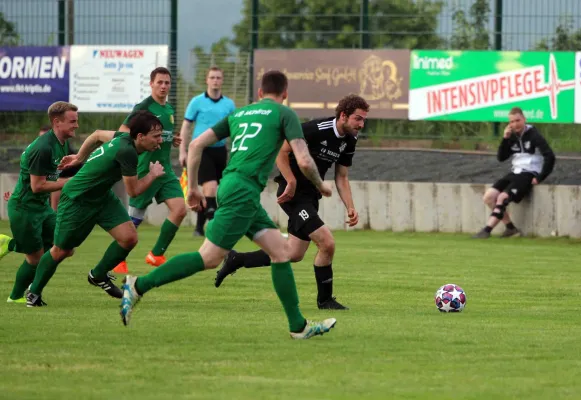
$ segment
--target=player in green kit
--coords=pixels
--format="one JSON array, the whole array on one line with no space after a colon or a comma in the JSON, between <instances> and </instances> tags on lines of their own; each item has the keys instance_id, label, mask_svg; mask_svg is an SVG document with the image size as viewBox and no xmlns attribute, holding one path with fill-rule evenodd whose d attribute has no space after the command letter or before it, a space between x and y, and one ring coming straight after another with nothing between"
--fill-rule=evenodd
<instances>
[{"instance_id":1,"label":"player in green kit","mask_svg":"<svg viewBox=\"0 0 581 400\"><path fill-rule=\"evenodd\" d=\"M122 291L112 283L109 273L120 261L124 260L137 243L137 232L124 206L112 190L114 184L122 178L129 196L136 196L144 192L156 179L164 174L164 168L159 162L149 164L150 173L139 180L137 176L138 155L144 152L158 149L162 141L162 124L154 115L146 111L137 111L129 122L130 133L110 131L96 131L87 138L77 154L63 157L60 168L70 168L85 163L78 173L65 184L58 207L54 235L54 245L40 259L34 279L26 296L27 307L36 307L46 305L41 298L42 291L62 261L73 254L75 248L81 245L97 224L111 235L114 239L99 262L88 274L89 283L102 289L112 297L122 298Z\"/></svg>"},{"instance_id":2,"label":"player in green kit","mask_svg":"<svg viewBox=\"0 0 581 400\"><path fill-rule=\"evenodd\" d=\"M259 96L263 100L235 111L226 118L190 143L187 162L189 182L188 205L196 211L206 206L205 199L198 189L198 170L203 149L227 137L232 139L230 160L225 170L217 195L218 208L206 231L206 239L198 252L182 254L174 257L142 278L129 275L124 279L121 313L122 320L125 325L129 323L133 308L143 295L152 289L187 277L206 269L215 268L242 237L246 236L258 244L272 259L272 278L275 290L286 312L292 339L305 339L328 332L337 322L333 317L320 322L306 321L299 308L299 301L289 257L286 241L260 204L260 197L274 164L275 159L284 140L288 140L297 157L298 164L301 170L324 196L331 196L331 187L322 181L314 161L310 156L297 115L290 109L281 104L287 97L288 80L280 71L269 71L263 75Z\"/></svg>"},{"instance_id":3,"label":"player in green kit","mask_svg":"<svg viewBox=\"0 0 581 400\"><path fill-rule=\"evenodd\" d=\"M145 261L149 264L156 267L163 264L166 260L164 254L177 232L187 212L183 198L183 192L178 178L172 170L171 159L171 146L179 147L182 138L173 135L174 123L174 108L165 101L171 86L171 74L165 67L158 67L151 72L150 77L151 95L133 108L135 110L148 110L158 117L163 125L162 143L159 150L149 153L140 154L138 168L138 178L148 175L150 162L159 162L164 168L166 173L162 178L158 179L143 193L135 197L131 197L129 203L129 214L136 228L142 223L147 208L155 198L158 204L164 202L169 210L169 214L163 224L157 241L153 248L146 257ZM127 265L125 260L115 268L113 272L127 273ZM128 132L127 120L132 116L130 114L118 130Z\"/></svg>"},{"instance_id":4,"label":"player in green kit","mask_svg":"<svg viewBox=\"0 0 581 400\"><path fill-rule=\"evenodd\" d=\"M0 251L0 257L5 255L9 251L15 251L25 254L25 260L18 270L12 292L9 296L7 302L12 303L27 303L24 296L26 288L30 285L34 278L37 266L43 254L52 246L56 218L55 213L50 205L50 194L61 189L67 180L59 178L60 172L57 168L63 157L69 154L69 146L68 139L75 136L75 131L78 127L78 109L75 105L65 102L55 102L48 108L48 115L52 128L36 139L26 148L21 157L19 178L16 186L8 202L8 215L10 222L10 226L14 239L10 240L7 236L1 235L0 240L2 244Z\"/></svg>"}]
</instances>

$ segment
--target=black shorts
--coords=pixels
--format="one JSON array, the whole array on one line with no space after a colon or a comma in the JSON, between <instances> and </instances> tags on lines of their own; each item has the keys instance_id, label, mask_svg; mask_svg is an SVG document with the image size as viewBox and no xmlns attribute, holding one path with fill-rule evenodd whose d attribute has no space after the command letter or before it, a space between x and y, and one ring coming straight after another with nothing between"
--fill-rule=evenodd
<instances>
[{"instance_id":1,"label":"black shorts","mask_svg":"<svg viewBox=\"0 0 581 400\"><path fill-rule=\"evenodd\" d=\"M503 177L493 184L493 188L501 192L505 192L510 194L511 201L518 203L532 190L532 181L536 176L535 174L528 172L522 172L518 174L511 172Z\"/></svg>"},{"instance_id":2,"label":"black shorts","mask_svg":"<svg viewBox=\"0 0 581 400\"><path fill-rule=\"evenodd\" d=\"M318 214L319 204L319 200L315 197L303 197L299 196L288 202L280 204L281 207L288 216L288 233L304 241L311 241L309 235L324 225L324 223ZM285 185L279 185L277 196L280 196L284 191Z\"/></svg>"},{"instance_id":3,"label":"black shorts","mask_svg":"<svg viewBox=\"0 0 581 400\"><path fill-rule=\"evenodd\" d=\"M219 183L222 177L222 174L227 164L227 150L225 145L220 147L209 147L204 149L202 155L198 173L198 183L201 185L207 182L214 181Z\"/></svg>"}]
</instances>

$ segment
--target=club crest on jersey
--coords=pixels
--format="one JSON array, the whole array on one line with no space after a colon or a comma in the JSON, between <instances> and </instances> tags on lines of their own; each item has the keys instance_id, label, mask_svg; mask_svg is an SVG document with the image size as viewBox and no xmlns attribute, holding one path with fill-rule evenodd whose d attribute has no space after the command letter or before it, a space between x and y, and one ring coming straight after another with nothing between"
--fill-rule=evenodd
<instances>
[{"instance_id":1,"label":"club crest on jersey","mask_svg":"<svg viewBox=\"0 0 581 400\"><path fill-rule=\"evenodd\" d=\"M342 153L345 149L347 144L345 143L347 142L342 142L339 148L339 152Z\"/></svg>"},{"instance_id":2,"label":"club crest on jersey","mask_svg":"<svg viewBox=\"0 0 581 400\"><path fill-rule=\"evenodd\" d=\"M173 124L174 124L174 116L172 113L169 117L170 123Z\"/></svg>"},{"instance_id":3,"label":"club crest on jersey","mask_svg":"<svg viewBox=\"0 0 581 400\"><path fill-rule=\"evenodd\" d=\"M519 151L520 149L520 147L516 144L515 144L511 146L511 150L514 151Z\"/></svg>"},{"instance_id":4,"label":"club crest on jersey","mask_svg":"<svg viewBox=\"0 0 581 400\"><path fill-rule=\"evenodd\" d=\"M530 141L526 141L524 144L525 149L528 149L526 150L530 149L531 144Z\"/></svg>"}]
</instances>

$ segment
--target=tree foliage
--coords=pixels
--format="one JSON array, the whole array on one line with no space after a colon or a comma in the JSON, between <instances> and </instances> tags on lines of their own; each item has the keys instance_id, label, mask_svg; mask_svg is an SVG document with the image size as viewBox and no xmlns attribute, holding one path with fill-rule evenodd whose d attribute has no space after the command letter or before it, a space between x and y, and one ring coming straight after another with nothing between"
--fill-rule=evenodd
<instances>
[{"instance_id":1,"label":"tree foliage","mask_svg":"<svg viewBox=\"0 0 581 400\"><path fill-rule=\"evenodd\" d=\"M6 45L8 46L17 45L19 41L19 36L16 31L15 24L7 20L2 12L0 12L0 45Z\"/></svg>"},{"instance_id":2,"label":"tree foliage","mask_svg":"<svg viewBox=\"0 0 581 400\"><path fill-rule=\"evenodd\" d=\"M581 29L575 30L574 31L572 18L568 17L562 17L559 24L556 28L555 33L551 38L545 38L538 42L535 47L536 50L547 51L579 51L581 48Z\"/></svg>"}]
</instances>

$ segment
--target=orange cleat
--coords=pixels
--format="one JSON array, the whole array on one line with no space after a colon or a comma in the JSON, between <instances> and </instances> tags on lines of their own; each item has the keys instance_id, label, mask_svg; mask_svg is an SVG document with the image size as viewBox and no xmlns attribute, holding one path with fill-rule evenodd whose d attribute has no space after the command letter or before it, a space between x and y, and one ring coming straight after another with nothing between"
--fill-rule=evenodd
<instances>
[{"instance_id":1,"label":"orange cleat","mask_svg":"<svg viewBox=\"0 0 581 400\"><path fill-rule=\"evenodd\" d=\"M164 255L156 256L150 251L146 257L145 259L146 263L147 263L155 267L159 267L160 266L166 262L166 259Z\"/></svg>"},{"instance_id":2,"label":"orange cleat","mask_svg":"<svg viewBox=\"0 0 581 400\"><path fill-rule=\"evenodd\" d=\"M113 272L120 274L126 274L129 272L128 269L126 261L123 261L117 265L113 270Z\"/></svg>"}]
</instances>

